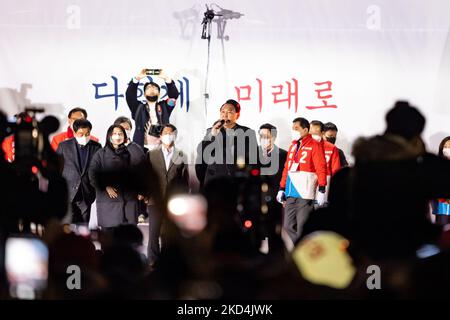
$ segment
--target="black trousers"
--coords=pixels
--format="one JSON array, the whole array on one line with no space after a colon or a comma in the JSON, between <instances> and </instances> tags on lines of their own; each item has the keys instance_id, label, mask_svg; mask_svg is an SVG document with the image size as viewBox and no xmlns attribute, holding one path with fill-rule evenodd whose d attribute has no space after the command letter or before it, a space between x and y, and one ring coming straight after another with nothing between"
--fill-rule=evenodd
<instances>
[{"instance_id":1,"label":"black trousers","mask_svg":"<svg viewBox=\"0 0 450 320\"><path fill-rule=\"evenodd\" d=\"M294 245L296 245L301 236L304 224L308 218L310 214L314 209L314 200L310 200L298 198L288 197L286 203L284 213L283 226L287 233L291 239Z\"/></svg>"},{"instance_id":2,"label":"black trousers","mask_svg":"<svg viewBox=\"0 0 450 320\"><path fill-rule=\"evenodd\" d=\"M89 223L90 217L91 208L91 204L87 204L83 199L81 190L79 190L79 191L72 201L69 206L70 217L71 219L71 223L77 224L78 223Z\"/></svg>"},{"instance_id":3,"label":"black trousers","mask_svg":"<svg viewBox=\"0 0 450 320\"><path fill-rule=\"evenodd\" d=\"M152 206L148 206L149 224L149 235L147 251L147 255L149 264L155 264L159 258L161 249L159 240L161 231L162 219L162 214L157 210L156 206L150 205Z\"/></svg>"}]
</instances>

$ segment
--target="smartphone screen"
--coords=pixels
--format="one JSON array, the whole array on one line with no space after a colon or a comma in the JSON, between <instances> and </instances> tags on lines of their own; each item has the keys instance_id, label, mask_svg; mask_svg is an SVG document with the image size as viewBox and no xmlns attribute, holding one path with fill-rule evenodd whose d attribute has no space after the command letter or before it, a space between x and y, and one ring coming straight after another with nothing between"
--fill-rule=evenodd
<instances>
[{"instance_id":1,"label":"smartphone screen","mask_svg":"<svg viewBox=\"0 0 450 320\"><path fill-rule=\"evenodd\" d=\"M19 236L7 238L5 250L5 269L9 285L11 297L21 299L33 300L40 297L47 286L48 274L48 257L49 255L47 246L40 240L36 238Z\"/></svg>"},{"instance_id":2,"label":"smartphone screen","mask_svg":"<svg viewBox=\"0 0 450 320\"><path fill-rule=\"evenodd\" d=\"M146 75L159 75L161 73L161 69L146 69Z\"/></svg>"}]
</instances>

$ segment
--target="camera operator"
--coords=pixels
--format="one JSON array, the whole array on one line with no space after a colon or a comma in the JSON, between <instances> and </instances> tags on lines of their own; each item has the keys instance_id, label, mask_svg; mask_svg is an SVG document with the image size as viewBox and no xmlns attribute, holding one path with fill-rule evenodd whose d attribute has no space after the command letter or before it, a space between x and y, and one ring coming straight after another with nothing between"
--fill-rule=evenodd
<instances>
[{"instance_id":1,"label":"camera operator","mask_svg":"<svg viewBox=\"0 0 450 320\"><path fill-rule=\"evenodd\" d=\"M9 162L13 162L15 157L15 151L14 134L12 133L4 139L1 145L3 150L5 159ZM25 112L20 112L19 114L15 115L16 123L18 126L23 120L24 122L25 118L29 115Z\"/></svg>"},{"instance_id":2,"label":"camera operator","mask_svg":"<svg viewBox=\"0 0 450 320\"><path fill-rule=\"evenodd\" d=\"M12 217L17 215L17 204L19 201L19 195L15 172L11 164L7 162L4 156L4 150L0 148L0 175L2 178L2 182L0 185L0 200L2 204L2 213L0 216L0 236L5 236L1 231L10 229ZM7 121L6 115L0 112L0 143L2 143L9 132L9 125Z\"/></svg>"},{"instance_id":3,"label":"camera operator","mask_svg":"<svg viewBox=\"0 0 450 320\"><path fill-rule=\"evenodd\" d=\"M40 123L35 119L35 114L44 110L26 109L28 116L19 124L9 124L2 116L1 135L2 142L8 129L14 131L15 151L15 159L13 163L7 164L2 155L2 188L1 192L4 212L1 216L3 230L7 232L18 232L20 223L26 233L32 222L43 225L51 218L61 219L65 214L67 206L67 193L65 180L59 172L60 161L51 147L47 136L58 129L59 123L57 119L51 116L45 117Z\"/></svg>"},{"instance_id":4,"label":"camera operator","mask_svg":"<svg viewBox=\"0 0 450 320\"><path fill-rule=\"evenodd\" d=\"M145 101L142 102L137 99L137 92L139 83L143 78L147 77L147 69L143 69L129 82L126 94L126 100L136 126L133 138L133 141L142 147L146 146L146 148L150 150L154 149L160 145L160 138L159 140L160 129L152 129L153 126L169 124L170 116L175 107L175 102L179 95L179 92L173 80L165 74L163 70L159 70L158 77L165 81L167 88L167 94L168 98L166 100L158 101L160 94L160 87L157 83L152 81L145 84L143 89L144 93Z\"/></svg>"}]
</instances>

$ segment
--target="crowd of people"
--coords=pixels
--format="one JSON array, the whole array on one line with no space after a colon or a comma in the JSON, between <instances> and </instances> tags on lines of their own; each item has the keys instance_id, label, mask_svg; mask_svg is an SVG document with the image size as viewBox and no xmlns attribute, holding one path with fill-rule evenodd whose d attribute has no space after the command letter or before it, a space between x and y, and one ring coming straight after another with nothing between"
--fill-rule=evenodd
<instances>
[{"instance_id":1,"label":"crowd of people","mask_svg":"<svg viewBox=\"0 0 450 320\"><path fill-rule=\"evenodd\" d=\"M197 150L195 173L200 185L199 193L207 200L206 225L187 237L183 226L170 219L169 201L178 195L195 193L189 183L189 164L183 151L175 147L178 131L170 119L179 94L174 81L163 72L159 75L167 87L167 99L159 100L161 87L155 81L144 84L144 102L137 100L138 83L147 76L144 69L127 85L126 98L132 120L122 115L108 128L103 146L91 133L93 127L84 108L75 108L68 112L68 129L52 137L48 152L57 153L57 167L66 184L64 202L55 218L37 222L46 225L42 236L50 248L49 283L45 298L121 297L125 298L180 299L258 298L265 299L298 298L370 297L363 275L368 264L390 266L390 277L383 278L384 294L394 297L418 297L432 289L429 283L450 284L448 255L450 243L447 226L450 213L450 136L442 140L438 155L428 153L421 136L426 120L416 108L403 101L398 101L386 116L386 129L383 134L357 140L353 146L354 166L349 166L343 151L336 146L338 129L336 124L298 117L292 120L291 143L287 151L275 144L279 129L269 123L261 124L257 131L238 124L241 108L237 101L229 99L219 109L219 118L207 131ZM341 250L352 257L357 274L345 291L312 285L298 269L293 252L306 243L308 237L322 231L332 231L344 237L351 245ZM15 180L15 134L7 135L2 123L2 176ZM65 267L72 264L80 265L83 271L83 291L69 291L65 286ZM93 202L95 201L99 230L96 234L100 249L94 246L92 235L86 238L76 232L77 226L89 224ZM432 244L440 250L434 260L421 261L416 254L421 247ZM142 254L143 238L137 224L146 220L149 226L148 254ZM21 185L0 194L12 202ZM407 272L403 283L395 280L406 267ZM27 114L18 114L17 122L25 121ZM5 227L2 231L4 241L11 230ZM46 170L39 170L53 184ZM39 196L45 192L39 183Z\"/></svg>"}]
</instances>

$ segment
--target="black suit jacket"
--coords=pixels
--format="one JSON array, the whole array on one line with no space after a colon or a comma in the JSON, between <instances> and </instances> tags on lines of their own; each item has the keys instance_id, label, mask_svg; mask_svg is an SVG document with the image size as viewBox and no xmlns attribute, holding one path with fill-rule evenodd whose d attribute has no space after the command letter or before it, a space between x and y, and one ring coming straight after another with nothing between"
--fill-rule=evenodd
<instances>
[{"instance_id":1,"label":"black suit jacket","mask_svg":"<svg viewBox=\"0 0 450 320\"><path fill-rule=\"evenodd\" d=\"M90 140L85 147L88 151L85 166L81 169L79 162L77 147L77 142L75 138L70 139L60 143L56 151L63 159L64 163L62 174L67 181L68 193L68 199L71 203L81 187L82 196L86 204L92 204L94 201L96 196L94 187L91 184L88 173L90 163L95 153L102 148L101 147L100 143Z\"/></svg>"},{"instance_id":2,"label":"black suit jacket","mask_svg":"<svg viewBox=\"0 0 450 320\"><path fill-rule=\"evenodd\" d=\"M276 195L280 187L280 183L282 176L283 171L287 156L287 150L282 149L275 145L271 153L268 157L264 156L261 147L259 150L260 154L261 168L261 173L262 177L266 179L269 184L272 196L276 197ZM271 163L275 160L276 162Z\"/></svg>"},{"instance_id":3,"label":"black suit jacket","mask_svg":"<svg viewBox=\"0 0 450 320\"><path fill-rule=\"evenodd\" d=\"M244 159L246 165L258 166L258 148L255 131L247 127L236 124L233 129L227 130L222 127L219 134L215 137L211 135L211 128L208 128L204 138L197 148L197 158L195 168L197 177L202 188L211 179L218 176L234 176L238 169L237 164L238 158Z\"/></svg>"},{"instance_id":4,"label":"black suit jacket","mask_svg":"<svg viewBox=\"0 0 450 320\"><path fill-rule=\"evenodd\" d=\"M146 107L147 105L138 100L137 99L137 93L138 83L130 82L126 91L126 98L127 104L132 114L132 117L135 122L135 130L133 138L133 141L142 147L144 146L145 126L149 122L150 116ZM168 124L170 119L170 115L175 107L175 105L169 107L168 100L164 100L156 103L155 107L159 125ZM166 83L167 89L167 94L170 99L177 99L179 95L179 92L173 81L170 83Z\"/></svg>"}]
</instances>

